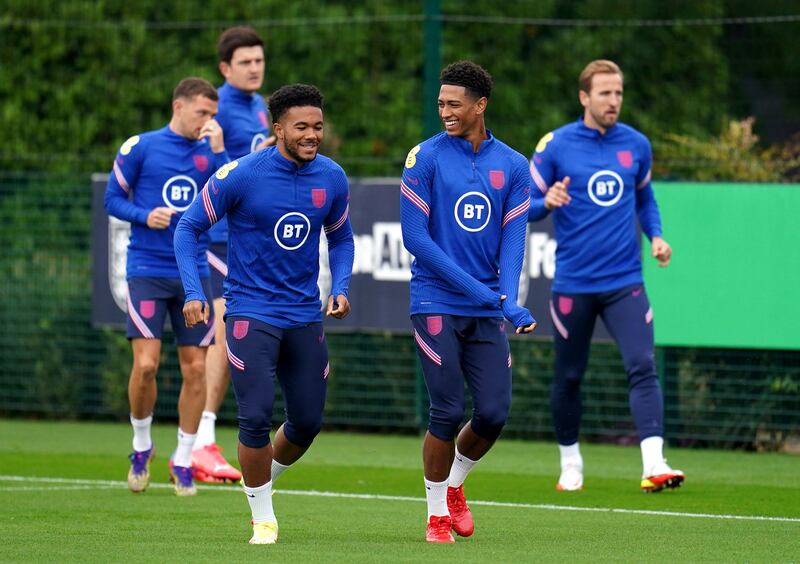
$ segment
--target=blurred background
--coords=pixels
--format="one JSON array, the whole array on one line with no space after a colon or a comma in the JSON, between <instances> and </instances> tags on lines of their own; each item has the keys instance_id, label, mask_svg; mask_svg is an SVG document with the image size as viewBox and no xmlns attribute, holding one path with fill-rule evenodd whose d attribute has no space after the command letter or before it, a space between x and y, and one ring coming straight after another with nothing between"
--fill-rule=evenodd
<instances>
[{"instance_id":1,"label":"blurred background","mask_svg":"<svg viewBox=\"0 0 800 564\"><path fill-rule=\"evenodd\" d=\"M127 381L132 357L123 331L92 324L91 174L109 172L116 150L133 133L160 128L169 120L171 90L185 75L200 76L220 85L215 46L219 33L231 25L250 24L265 38L265 95L287 82L316 83L326 96L326 140L323 152L339 162L352 178L399 177L407 150L441 129L436 112L438 74L443 64L468 58L486 67L496 80L486 120L493 133L528 157L541 135L581 115L576 76L590 59L610 58L626 73L623 120L649 135L654 147L656 193L662 203L667 235L677 256L695 245L746 270L714 272L725 300L718 315L705 319L728 334L751 331L751 338L661 339L656 353L666 404L666 437L675 445L800 451L800 314L794 295L800 285L797 214L800 211L800 7L795 0L510 0L490 4L454 0L323 1L242 0L144 1L0 0L0 416L128 420ZM333 367L325 420L329 427L415 434L427 424L426 399L413 340L407 333L358 329L329 335ZM627 387L617 348L602 340L595 343L584 389L584 440L638 443L628 412ZM548 338L514 339L514 402L504 437L552 439L548 397L553 362ZM709 286L702 255L672 285L646 279L657 311L668 314L663 327L678 333L686 288ZM156 415L162 420L175 417L180 379L173 346L165 345ZM691 216L694 197L663 198L672 183L702 194L704 214ZM235 424L235 402L229 393L219 423ZM682 247L670 239L670 221L683 226ZM740 292L739 278L758 272L757 283ZM764 212L748 219L752 201ZM757 323L739 309L757 312ZM772 258L759 267L763 251Z\"/></svg>"}]
</instances>

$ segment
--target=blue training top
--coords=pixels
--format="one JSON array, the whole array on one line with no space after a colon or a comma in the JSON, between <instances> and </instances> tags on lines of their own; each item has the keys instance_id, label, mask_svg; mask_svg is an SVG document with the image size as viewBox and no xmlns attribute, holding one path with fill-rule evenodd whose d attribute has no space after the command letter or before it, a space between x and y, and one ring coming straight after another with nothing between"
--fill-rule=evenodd
<instances>
[{"instance_id":1,"label":"blue training top","mask_svg":"<svg viewBox=\"0 0 800 564\"><path fill-rule=\"evenodd\" d=\"M471 141L442 132L413 148L408 154L401 184L401 220L404 245L415 258L412 265L410 314L438 313L480 317L504 315L518 327L534 323L530 313L516 304L525 243L526 218L530 203L530 178L525 157L495 138L487 131L488 137L475 153ZM501 307L500 294L508 296Z\"/></svg>"},{"instance_id":2,"label":"blue training top","mask_svg":"<svg viewBox=\"0 0 800 564\"><path fill-rule=\"evenodd\" d=\"M571 181L567 190L571 198L571 203L552 211L557 241L555 278L552 288L554 292L573 293L592 293L610 291L642 282L641 250L638 241L636 223L637 216L643 231L651 239L662 234L661 220L651 184L652 152L650 142L642 133L623 123L618 123L606 130L605 134L586 126L582 118L545 135L539 142L530 161L531 175L538 189L533 190L529 217L532 222L541 219L549 213L544 204L545 195L551 185L569 175Z\"/></svg>"},{"instance_id":3,"label":"blue training top","mask_svg":"<svg viewBox=\"0 0 800 564\"><path fill-rule=\"evenodd\" d=\"M201 287L195 259L199 235L224 216L228 217L229 228L228 251L228 271L225 293L227 315L251 317L281 328L291 328L322 320L318 287L320 231L324 228L327 239L332 282L331 295L347 295L354 257L354 241L349 219L349 191L347 178L341 167L331 159L321 155L300 167L285 157L273 146L246 156L223 167L208 182L197 199L181 219L175 234L175 250L187 300L208 301Z\"/></svg>"},{"instance_id":4,"label":"blue training top","mask_svg":"<svg viewBox=\"0 0 800 564\"><path fill-rule=\"evenodd\" d=\"M167 127L133 136L123 143L115 159L105 193L105 209L110 215L131 222L131 234L127 255L127 278L144 277L179 278L173 245L174 231L182 214L194 200L198 190L217 169L229 161L227 153L214 154L206 139L194 140L179 135ZM167 229L153 229L147 226L147 215L156 207L169 207L177 212ZM205 251L207 240L196 257L203 276L208 278L209 272Z\"/></svg>"},{"instance_id":5,"label":"blue training top","mask_svg":"<svg viewBox=\"0 0 800 564\"><path fill-rule=\"evenodd\" d=\"M236 88L226 82L218 89L219 100L218 112L215 118L222 128L226 150L231 159L237 159L254 151L258 145L266 139L270 134L267 116L267 108L263 97L257 93L249 93ZM228 238L227 220L223 218L208 231L211 242L216 243L226 243Z\"/></svg>"}]
</instances>

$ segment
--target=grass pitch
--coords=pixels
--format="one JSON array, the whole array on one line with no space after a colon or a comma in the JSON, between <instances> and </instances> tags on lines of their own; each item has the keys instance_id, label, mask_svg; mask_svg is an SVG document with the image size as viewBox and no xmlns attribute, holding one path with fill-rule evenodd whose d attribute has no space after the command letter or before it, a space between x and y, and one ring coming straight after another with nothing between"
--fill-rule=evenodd
<instances>
[{"instance_id":1,"label":"grass pitch","mask_svg":"<svg viewBox=\"0 0 800 564\"><path fill-rule=\"evenodd\" d=\"M788 455L668 449L669 463L687 472L687 481L681 490L646 495L639 491L640 457L638 448L584 445L585 490L572 493L554 491L559 466L555 444L500 441L468 478L464 488L476 522L476 534L453 545L428 545L424 540L425 510L419 438L323 432L304 458L277 481L274 504L281 528L277 546L250 546L249 506L237 486L203 485L195 498L177 498L167 481L167 459L176 442L174 425L153 427L157 456L151 469L151 486L145 494L132 495L125 486L132 431L124 424L0 421L0 561L109 562L252 562L254 558L278 562L485 562L712 561L783 562L800 560L800 458ZM218 440L235 462L235 429L218 428Z\"/></svg>"}]
</instances>

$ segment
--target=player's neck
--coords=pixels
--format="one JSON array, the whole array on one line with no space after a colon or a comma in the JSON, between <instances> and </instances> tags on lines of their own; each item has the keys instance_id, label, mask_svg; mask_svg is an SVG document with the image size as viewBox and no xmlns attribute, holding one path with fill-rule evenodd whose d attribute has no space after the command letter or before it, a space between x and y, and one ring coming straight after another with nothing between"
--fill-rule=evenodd
<instances>
[{"instance_id":1,"label":"player's neck","mask_svg":"<svg viewBox=\"0 0 800 564\"><path fill-rule=\"evenodd\" d=\"M258 91L256 90L248 90L237 86L229 82L226 83L235 91L243 95L251 97Z\"/></svg>"},{"instance_id":2,"label":"player's neck","mask_svg":"<svg viewBox=\"0 0 800 564\"><path fill-rule=\"evenodd\" d=\"M190 140L194 140L193 138L185 134L180 127L180 123L174 116L170 121L168 125L169 130L179 136Z\"/></svg>"},{"instance_id":3,"label":"player's neck","mask_svg":"<svg viewBox=\"0 0 800 564\"><path fill-rule=\"evenodd\" d=\"M482 142L488 139L488 136L485 124L482 120L474 129L467 132L463 137L463 138L472 144L473 152L478 152Z\"/></svg>"},{"instance_id":4,"label":"player's neck","mask_svg":"<svg viewBox=\"0 0 800 564\"><path fill-rule=\"evenodd\" d=\"M592 116L588 112L584 115L583 122L585 126L591 129L597 130L601 136L605 134L608 129L602 126L594 120Z\"/></svg>"}]
</instances>

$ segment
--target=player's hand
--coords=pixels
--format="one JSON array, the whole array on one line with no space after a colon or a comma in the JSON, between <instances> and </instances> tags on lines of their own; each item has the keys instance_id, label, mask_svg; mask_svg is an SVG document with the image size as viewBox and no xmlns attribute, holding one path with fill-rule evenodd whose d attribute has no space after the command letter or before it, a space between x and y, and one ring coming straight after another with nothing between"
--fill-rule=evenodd
<instances>
[{"instance_id":1,"label":"player's hand","mask_svg":"<svg viewBox=\"0 0 800 564\"><path fill-rule=\"evenodd\" d=\"M147 217L146 225L152 229L166 229L170 224L172 216L175 215L176 211L168 207L157 207L150 211Z\"/></svg>"},{"instance_id":2,"label":"player's hand","mask_svg":"<svg viewBox=\"0 0 800 564\"><path fill-rule=\"evenodd\" d=\"M207 324L210 316L210 309L207 302L198 300L191 300L186 302L183 308L183 313L185 321L186 327L190 328L200 323Z\"/></svg>"},{"instance_id":3,"label":"player's hand","mask_svg":"<svg viewBox=\"0 0 800 564\"><path fill-rule=\"evenodd\" d=\"M555 182L546 193L544 203L546 209L550 210L561 207L570 203L571 198L568 193L568 188L571 181L570 177L566 176L560 181Z\"/></svg>"},{"instance_id":4,"label":"player's hand","mask_svg":"<svg viewBox=\"0 0 800 564\"><path fill-rule=\"evenodd\" d=\"M276 142L276 137L275 135L271 135L265 139L255 147L255 151L258 151L267 147L274 145Z\"/></svg>"},{"instance_id":5,"label":"player's hand","mask_svg":"<svg viewBox=\"0 0 800 564\"><path fill-rule=\"evenodd\" d=\"M342 319L348 315L350 311L350 305L346 296L339 294L336 298L336 302L335 304L333 295L329 296L326 312L326 316L331 316L337 319Z\"/></svg>"},{"instance_id":6,"label":"player's hand","mask_svg":"<svg viewBox=\"0 0 800 564\"><path fill-rule=\"evenodd\" d=\"M199 135L199 139L208 138L209 145L214 153L219 153L225 150L223 131L219 123L214 119L209 119L202 127Z\"/></svg>"},{"instance_id":7,"label":"player's hand","mask_svg":"<svg viewBox=\"0 0 800 564\"><path fill-rule=\"evenodd\" d=\"M537 325L535 321L529 325L521 327L516 328L516 334L525 334L533 332Z\"/></svg>"},{"instance_id":8,"label":"player's hand","mask_svg":"<svg viewBox=\"0 0 800 564\"><path fill-rule=\"evenodd\" d=\"M651 243L651 250L652 257L656 259L659 267L665 267L669 265L672 254L671 246L664 240L660 237L653 237Z\"/></svg>"},{"instance_id":9,"label":"player's hand","mask_svg":"<svg viewBox=\"0 0 800 564\"><path fill-rule=\"evenodd\" d=\"M507 296L503 295L501 305L504 317L513 323L516 328L516 334L530 333L534 330L537 324L530 311L514 302L509 302L506 300Z\"/></svg>"}]
</instances>

